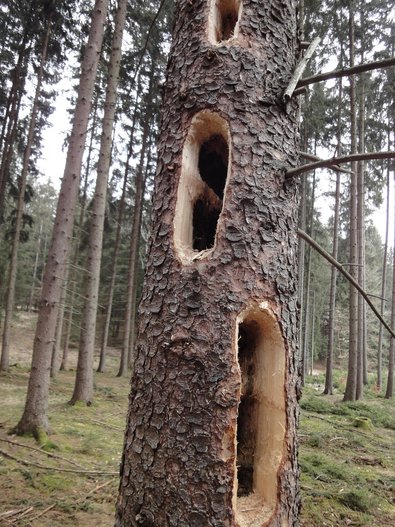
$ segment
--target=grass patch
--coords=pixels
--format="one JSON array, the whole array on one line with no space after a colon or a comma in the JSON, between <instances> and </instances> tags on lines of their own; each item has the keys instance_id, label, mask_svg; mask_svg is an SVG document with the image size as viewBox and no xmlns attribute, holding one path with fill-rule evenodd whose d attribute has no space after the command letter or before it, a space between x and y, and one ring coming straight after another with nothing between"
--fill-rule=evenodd
<instances>
[{"instance_id":1,"label":"grass patch","mask_svg":"<svg viewBox=\"0 0 395 527\"><path fill-rule=\"evenodd\" d=\"M370 510L373 510L379 506L379 500L375 498L370 494L364 490L355 489L355 490L348 491L338 496L338 501L347 507L353 510L357 511L366 512Z\"/></svg>"}]
</instances>

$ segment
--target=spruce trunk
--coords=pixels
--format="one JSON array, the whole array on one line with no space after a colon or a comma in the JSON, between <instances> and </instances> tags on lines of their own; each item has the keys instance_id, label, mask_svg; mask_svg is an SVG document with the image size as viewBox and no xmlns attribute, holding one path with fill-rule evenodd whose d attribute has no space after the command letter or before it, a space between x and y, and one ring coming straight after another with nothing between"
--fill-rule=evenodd
<instances>
[{"instance_id":1,"label":"spruce trunk","mask_svg":"<svg viewBox=\"0 0 395 527\"><path fill-rule=\"evenodd\" d=\"M281 99L295 68L297 53L295 3L288 1L256 2L176 1L173 43L165 90L148 262L140 307L136 357L121 474L116 526L172 527L251 526L289 527L298 525L299 495L296 441L297 407L297 184L284 178L287 167L297 164L297 104L282 105Z\"/></svg>"}]
</instances>

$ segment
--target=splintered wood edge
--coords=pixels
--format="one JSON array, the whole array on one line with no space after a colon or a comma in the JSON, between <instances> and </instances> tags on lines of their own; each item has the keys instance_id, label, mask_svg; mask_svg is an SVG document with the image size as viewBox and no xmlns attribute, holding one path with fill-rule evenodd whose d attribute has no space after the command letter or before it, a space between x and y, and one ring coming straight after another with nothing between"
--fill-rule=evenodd
<instances>
[{"instance_id":1,"label":"splintered wood edge","mask_svg":"<svg viewBox=\"0 0 395 527\"><path fill-rule=\"evenodd\" d=\"M226 42L230 42L238 38L239 34L239 27L242 11L242 0L211 0L210 3L207 29L208 39L211 44L218 45L222 45ZM234 28L233 36L225 40L220 40L221 24L221 13L232 11L237 15L237 21Z\"/></svg>"},{"instance_id":2,"label":"splintered wood edge","mask_svg":"<svg viewBox=\"0 0 395 527\"><path fill-rule=\"evenodd\" d=\"M214 135L221 135L228 145L228 164L226 181L224 189L224 204L231 168L231 139L229 125L219 114L209 110L203 110L195 115L192 120L183 147L181 173L178 186L177 197L174 219L174 245L176 253L183 264L189 264L198 259L206 257L212 253L216 244L216 235L213 247L200 252L193 250L193 211L196 200L204 194L209 197L212 193L215 202L215 192L207 192L207 184L201 179L198 168L199 154L202 144ZM220 214L217 225L217 230L221 218Z\"/></svg>"},{"instance_id":3,"label":"splintered wood edge","mask_svg":"<svg viewBox=\"0 0 395 527\"><path fill-rule=\"evenodd\" d=\"M268 302L263 302L245 310L237 317L236 324L235 355L238 367L238 348L239 328L242 323L253 321L259 325L259 337L255 352L257 368L255 386L260 407L258 411L257 426L257 442L254 459L254 475L253 482L254 490L249 496L237 497L237 491L238 483L237 478L236 453L235 457L233 500L236 521L239 527L263 527L275 511L278 498L278 474L283 462L286 426L285 375L286 359L286 349L278 322ZM237 422L234 432L234 451L237 452Z\"/></svg>"}]
</instances>

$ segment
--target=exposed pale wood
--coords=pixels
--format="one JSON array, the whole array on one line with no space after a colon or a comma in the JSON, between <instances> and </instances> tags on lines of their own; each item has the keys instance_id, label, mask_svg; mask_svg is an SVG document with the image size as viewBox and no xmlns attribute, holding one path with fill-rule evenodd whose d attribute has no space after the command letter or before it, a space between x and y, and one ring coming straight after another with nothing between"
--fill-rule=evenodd
<instances>
[{"instance_id":1,"label":"exposed pale wood","mask_svg":"<svg viewBox=\"0 0 395 527\"><path fill-rule=\"evenodd\" d=\"M303 73L310 59L314 53L321 40L321 37L316 37L311 43L307 49L303 57L298 64L293 75L289 84L283 96L283 99L286 103L290 100Z\"/></svg>"}]
</instances>

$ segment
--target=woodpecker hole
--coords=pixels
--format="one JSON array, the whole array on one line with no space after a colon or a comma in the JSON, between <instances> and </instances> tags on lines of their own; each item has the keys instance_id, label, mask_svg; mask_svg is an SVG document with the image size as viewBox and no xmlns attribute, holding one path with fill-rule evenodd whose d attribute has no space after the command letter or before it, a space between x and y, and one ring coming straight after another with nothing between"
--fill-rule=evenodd
<instances>
[{"instance_id":1,"label":"woodpecker hole","mask_svg":"<svg viewBox=\"0 0 395 527\"><path fill-rule=\"evenodd\" d=\"M261 526L274 513L277 503L278 477L283 457L286 421L285 408L285 347L278 324L270 309L260 306L239 317L237 333L237 356L241 380L240 396L235 437L236 448L234 498L233 498L236 520L239 527L250 527Z\"/></svg>"},{"instance_id":2,"label":"woodpecker hole","mask_svg":"<svg viewBox=\"0 0 395 527\"><path fill-rule=\"evenodd\" d=\"M180 257L185 262L192 261L197 254L214 248L217 230L223 204L230 163L230 136L228 126L225 120L213 112L203 111L196 115L193 119L184 145L180 181L178 189L174 225L174 236L175 246Z\"/></svg>"},{"instance_id":3,"label":"woodpecker hole","mask_svg":"<svg viewBox=\"0 0 395 527\"><path fill-rule=\"evenodd\" d=\"M242 4L241 0L212 0L209 18L209 40L213 43L219 44L233 38L237 37L238 33L239 22L241 14Z\"/></svg>"}]
</instances>

